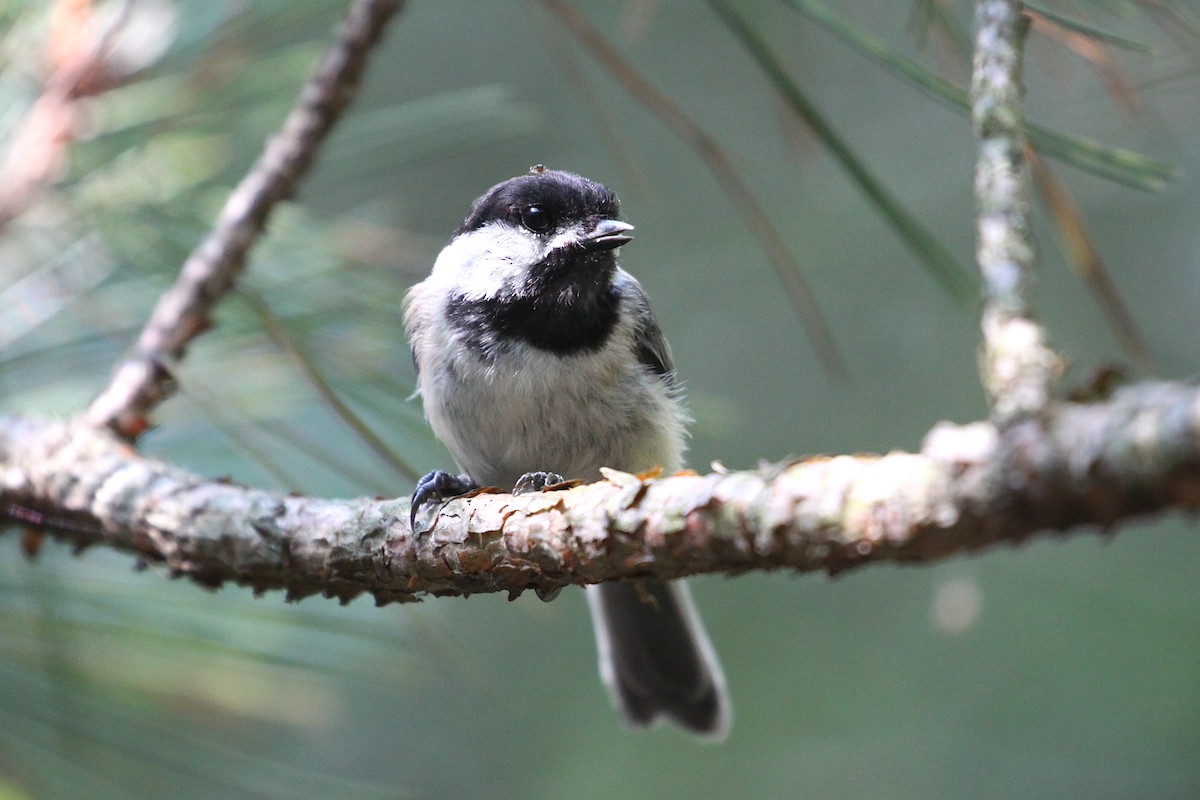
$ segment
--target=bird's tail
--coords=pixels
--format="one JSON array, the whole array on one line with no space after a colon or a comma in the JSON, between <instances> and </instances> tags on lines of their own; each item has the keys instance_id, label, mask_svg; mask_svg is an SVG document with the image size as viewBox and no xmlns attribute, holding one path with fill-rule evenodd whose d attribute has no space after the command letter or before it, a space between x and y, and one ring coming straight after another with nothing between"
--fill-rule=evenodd
<instances>
[{"instance_id":1,"label":"bird's tail","mask_svg":"<svg viewBox=\"0 0 1200 800\"><path fill-rule=\"evenodd\" d=\"M587 594L596 635L601 676L614 701L632 727L647 727L662 717L699 736L718 741L727 735L731 720L731 709L722 670L685 584L681 580L670 583L647 579L600 584L588 587Z\"/></svg>"}]
</instances>

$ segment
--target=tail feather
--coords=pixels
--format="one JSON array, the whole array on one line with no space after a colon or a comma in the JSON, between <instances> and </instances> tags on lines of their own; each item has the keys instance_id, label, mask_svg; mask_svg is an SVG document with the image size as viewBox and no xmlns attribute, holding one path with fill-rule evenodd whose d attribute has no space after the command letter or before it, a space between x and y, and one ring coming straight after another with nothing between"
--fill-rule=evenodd
<instances>
[{"instance_id":1,"label":"tail feather","mask_svg":"<svg viewBox=\"0 0 1200 800\"><path fill-rule=\"evenodd\" d=\"M662 716L697 735L721 741L729 731L731 712L723 672L684 582L666 583L649 579L602 584L587 588L598 645L601 675L614 701L632 727L647 727Z\"/></svg>"}]
</instances>

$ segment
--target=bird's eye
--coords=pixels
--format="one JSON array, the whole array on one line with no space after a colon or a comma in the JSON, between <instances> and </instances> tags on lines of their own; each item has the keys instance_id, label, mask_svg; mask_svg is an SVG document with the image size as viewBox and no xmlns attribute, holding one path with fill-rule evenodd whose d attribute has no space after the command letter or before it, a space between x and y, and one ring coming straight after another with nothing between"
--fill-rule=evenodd
<instances>
[{"instance_id":1,"label":"bird's eye","mask_svg":"<svg viewBox=\"0 0 1200 800\"><path fill-rule=\"evenodd\" d=\"M520 211L520 218L521 224L529 230L535 233L544 233L550 230L553 226L554 221L550 212L539 206L535 205L524 206Z\"/></svg>"}]
</instances>

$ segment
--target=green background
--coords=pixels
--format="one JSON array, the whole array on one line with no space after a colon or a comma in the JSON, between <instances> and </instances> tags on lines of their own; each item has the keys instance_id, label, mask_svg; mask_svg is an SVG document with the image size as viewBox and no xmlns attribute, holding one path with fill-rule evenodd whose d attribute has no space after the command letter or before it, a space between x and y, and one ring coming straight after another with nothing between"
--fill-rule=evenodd
<instances>
[{"instance_id":1,"label":"green background","mask_svg":"<svg viewBox=\"0 0 1200 800\"><path fill-rule=\"evenodd\" d=\"M77 557L53 542L30 564L12 534L0 540L0 797L332 797L1195 798L1200 792L1200 544L1191 519L1163 519L913 568L873 567L841 577L754 574L692 581L735 699L734 730L725 744L705 747L674 731L626 732L600 686L582 593L568 590L553 604L486 596L385 607L311 599L294 606L234 588L215 593L131 567L130 557L96 550ZM768 261L704 163L602 71L535 2L412 2L375 56L361 97L292 204L280 210L241 284L266 300L332 385L417 472L451 464L423 424L398 308L405 289L423 276L477 194L536 163L583 173L615 188L638 237L620 256L649 291L696 416L689 462L743 468L805 454L914 450L937 421L969 422L987 414L976 371L977 313L944 294L825 149L794 121L731 33L700 3L577 2L627 58L719 140L804 267L851 374L842 382L823 372ZM12 287L82 241L81 271L97 276L44 322L30 323L0 349L0 409L69 415L87 403L227 194L289 107L343 7L334 2L226 4L150 3L178 14L165 54L138 80L97 99L55 192L0 240L0 300L15 314L29 299ZM1074 53L1035 34L1028 50L1028 115L1056 129L1147 153L1182 170L1161 193L1143 193L1058 164L1165 377L1186 379L1196 371L1200 192L1200 42L1178 26L1159 27L1133 7L1082 4L1094 24L1153 45L1153 54L1112 50L1139 91L1136 111L1118 109L1094 71ZM374 456L315 394L242 297L233 296L180 369L181 395L161 408L143 451L206 474L324 496L407 495L412 481ZM760 3L739 6L784 56L789 71L881 181L968 268L972 262L974 145L967 119L928 99L787 8ZM1038 310L1069 364L1068 386L1123 357L1087 287L1069 271L1040 205ZM933 33L922 48L916 4L844 2L835 11L962 85L962 53ZM38 90L33 63L46 10L36 3L5 10L4 128L7 133ZM971 9L957 2L951 17L965 35Z\"/></svg>"}]
</instances>

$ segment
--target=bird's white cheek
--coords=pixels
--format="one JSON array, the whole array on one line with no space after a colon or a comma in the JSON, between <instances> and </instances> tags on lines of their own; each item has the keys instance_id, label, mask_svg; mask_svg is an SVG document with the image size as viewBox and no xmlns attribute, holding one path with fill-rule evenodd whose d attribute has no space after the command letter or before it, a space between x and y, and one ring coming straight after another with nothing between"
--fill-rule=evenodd
<instances>
[{"instance_id":1,"label":"bird's white cheek","mask_svg":"<svg viewBox=\"0 0 1200 800\"><path fill-rule=\"evenodd\" d=\"M434 265L431 277L444 287L473 299L493 297L510 292L522 282L529 267L542 259L546 251L544 243L523 230L500 224L492 224L458 237L445 247Z\"/></svg>"}]
</instances>

